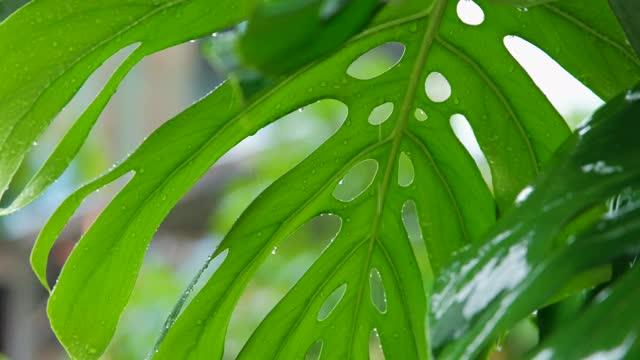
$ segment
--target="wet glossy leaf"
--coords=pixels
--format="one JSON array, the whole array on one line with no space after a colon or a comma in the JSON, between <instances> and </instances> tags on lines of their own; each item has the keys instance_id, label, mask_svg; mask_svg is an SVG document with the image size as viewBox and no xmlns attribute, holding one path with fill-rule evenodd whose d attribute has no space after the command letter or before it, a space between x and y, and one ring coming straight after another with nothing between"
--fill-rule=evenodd
<instances>
[{"instance_id":1,"label":"wet glossy leaf","mask_svg":"<svg viewBox=\"0 0 640 360\"><path fill-rule=\"evenodd\" d=\"M556 333L547 341L542 346L532 358L538 360L558 358L565 359L634 359L640 357L640 343L638 339L640 332L640 316L637 311L637 306L640 302L640 267L636 266L618 282L612 286L604 289L596 296L593 302L583 314L560 327ZM636 224L638 221L638 214L634 214L636 218Z\"/></svg>"},{"instance_id":2,"label":"wet glossy leaf","mask_svg":"<svg viewBox=\"0 0 640 360\"><path fill-rule=\"evenodd\" d=\"M538 180L519 195L516 206L490 233L486 244L463 251L452 266L448 268L436 285L432 314L434 347L439 348L441 358L450 359L472 358L490 341L517 321L544 305L577 275L596 266L609 263L619 256L637 254L640 250L640 221L638 203L632 203L612 213L606 213L570 236L565 244L559 246L554 242L564 226L585 211L628 188L638 188L640 184L640 169L637 165L640 147L635 135L640 128L637 121L640 114L640 99L637 87L623 94L602 108L565 143L546 172Z\"/></svg>"},{"instance_id":3,"label":"wet glossy leaf","mask_svg":"<svg viewBox=\"0 0 640 360\"><path fill-rule=\"evenodd\" d=\"M280 90L296 99L337 98L349 107L349 116L340 130L307 159L270 187L247 209L213 255L228 251L226 260L184 310L177 308L175 314L181 313L159 343L155 358L220 356L226 327L237 300L259 265L288 234L320 213L333 213L343 218L340 234L256 330L238 358L301 358L317 341L322 341L322 354L328 358L366 357L371 329L377 329L385 355L393 358L423 358L427 356L422 316L426 307L418 269L401 222L401 209L406 200L414 199L433 266L438 273L456 248L478 240L494 221L495 205L475 165L449 127L449 116L460 111L468 115L479 142L492 165L498 208L506 211L520 190L568 133L558 116L503 47L502 38L509 33L523 34L551 52L570 69L598 76L600 64L578 62L574 55L586 49L605 49L637 74L638 64L615 26L593 25L620 41L595 39L566 17L575 16L584 21L605 19L573 3L561 7L541 7L524 11L480 1L488 21L477 29L462 24L456 14L455 2L436 2L431 10L416 13L406 2L406 7L386 7L368 28L327 59L291 76ZM343 72L366 51L392 41L400 41L407 48L401 61L388 71L369 80L354 79ZM369 158L378 162L378 170L371 186L348 204L331 196L339 182L356 165ZM385 281L386 312L383 316L370 299L369 273L375 267ZM430 72L439 71L451 88L447 98L430 101L424 85ZM583 77L602 97L610 97L612 90L627 82L622 73L598 79ZM317 314L329 295L345 283L348 287L341 301L329 317L319 322ZM413 182L407 188L398 183L399 158L403 152L409 157L415 172ZM561 52L552 52L556 44L546 41L545 31L561 28L572 39ZM394 104L391 116L379 125L369 123L369 114L387 101ZM426 122L413 117L417 106L429 112ZM592 2L591 7L606 12L606 2ZM531 21L526 28L521 26L523 21ZM291 84L308 84L306 89ZM534 21L548 24L534 27Z\"/></svg>"}]
</instances>

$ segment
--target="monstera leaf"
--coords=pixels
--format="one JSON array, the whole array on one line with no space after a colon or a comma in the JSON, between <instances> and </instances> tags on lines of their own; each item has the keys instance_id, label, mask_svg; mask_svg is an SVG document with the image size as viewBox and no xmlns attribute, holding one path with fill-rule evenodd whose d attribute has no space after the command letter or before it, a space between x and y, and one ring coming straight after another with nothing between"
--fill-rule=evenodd
<instances>
[{"instance_id":1,"label":"monstera leaf","mask_svg":"<svg viewBox=\"0 0 640 360\"><path fill-rule=\"evenodd\" d=\"M135 174L84 235L69 258L51 294L47 309L54 331L73 358L97 358L107 346L131 292L146 249L158 225L181 196L233 145L288 113L322 99L336 99L348 107L348 116L341 128L315 152L262 193L244 213L211 256L225 259L194 297L189 288L170 317L151 356L158 359L221 358L226 328L237 300L258 267L285 237L317 216L331 214L341 217L340 233L293 288L267 316L241 351L239 358L291 359L304 357L308 350L321 348L322 358L367 358L371 333L377 333L388 358L417 359L429 357L426 329L427 293L402 221L403 208L414 201L433 273L439 274L460 247L480 242L485 234L570 133L564 121L503 44L506 36L519 36L541 48L603 99L609 99L640 79L640 64L605 0L558 1L524 9L477 0L485 21L474 25L461 21L454 0L408 0L387 3L364 29L333 51L282 77L273 80L273 85L246 98L233 78L157 130L124 162L71 195L56 211L39 236L32 255L33 268L45 286L46 257L55 239L85 196L129 172ZM44 167L4 214L27 204L60 175L78 149L122 77L144 55L179 42L210 33L249 18L252 1L67 2L63 7L53 0L32 2L0 25L0 65L3 81L0 86L0 145L0 188L4 190L31 144L99 63L127 44L141 43L63 140ZM450 120L455 113L465 115L491 168L493 192L487 187L475 163L452 131ZM350 67L366 52L391 42L404 47L403 57L387 71L370 79ZM374 170L359 192L344 196L339 185L362 166ZM339 301L320 313L337 294Z\"/></svg>"}]
</instances>

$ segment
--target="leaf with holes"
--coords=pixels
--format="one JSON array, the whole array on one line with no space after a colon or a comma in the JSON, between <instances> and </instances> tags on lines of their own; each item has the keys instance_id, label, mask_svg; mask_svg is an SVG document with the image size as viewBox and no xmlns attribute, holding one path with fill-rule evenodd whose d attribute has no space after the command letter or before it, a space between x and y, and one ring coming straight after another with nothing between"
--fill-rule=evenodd
<instances>
[{"instance_id":1,"label":"leaf with holes","mask_svg":"<svg viewBox=\"0 0 640 360\"><path fill-rule=\"evenodd\" d=\"M428 356L424 324L426 299L419 269L402 223L402 211L409 201L415 202L432 268L437 274L457 248L477 241L495 221L496 212L507 211L516 195L569 133L564 122L504 46L505 36L520 36L541 47L605 99L640 77L640 63L628 46L605 1L591 1L586 5L572 1L522 10L478 1L484 20L473 26L462 22L457 14L458 2L434 1L429 8L413 2L387 6L369 27L333 55L291 75L278 86L297 107L326 97L342 101L350 111L341 129L308 158L262 193L241 217L213 255L228 252L223 263L183 311L180 303L156 348L155 358L220 356L226 327L235 303L258 266L287 235L319 214L334 213L342 219L341 231L307 272L262 322L239 354L240 359L268 358L275 359L303 358L320 350L322 358L366 358L370 350L370 340L379 338L385 354L392 358L424 358ZM467 118L492 169L494 200L475 163L455 136L449 121L455 113ZM396 48L399 42L404 50L401 59L375 74L358 71L370 52ZM595 53L593 63L579 60Z\"/></svg>"},{"instance_id":2,"label":"leaf with holes","mask_svg":"<svg viewBox=\"0 0 640 360\"><path fill-rule=\"evenodd\" d=\"M279 79L271 86L244 99L232 80L153 133L129 159L103 176L78 190L62 204L42 231L31 258L37 273L44 281L47 255L53 242L82 200L91 192L132 171L135 175L85 234L72 253L52 293L47 309L55 332L73 357L96 358L105 350L129 296L150 237L171 207L221 155L243 138L292 111L323 99L336 99L349 109L342 127L314 153L263 192L242 215L211 257L225 260L193 298L189 288L172 313L150 357L157 359L221 358L226 330L235 304L259 266L288 235L321 214L334 214L342 219L339 234L258 327L239 355L243 359L287 359L318 355L324 358L364 358L380 344L386 357L406 359L427 358L429 353L425 325L427 298L421 272L403 224L403 213L415 208L433 272L438 275L462 246L478 242L570 132L564 121L505 46L505 38L516 35L541 48L604 100L640 79L640 64L605 0L563 1L522 9L476 0L470 18L463 8L472 4L465 0L403 1L387 3L365 28L334 51ZM0 116L1 141L13 151L0 153L0 185L4 189L31 143L100 61L123 46L138 41L142 43L74 127L51 158L52 168L37 176L25 199L5 213L27 202L57 177L74 154L120 79L139 57L161 47L154 39L166 46L247 19L251 2L152 1L148 6L115 0L101 4L74 2L61 9L48 0L33 2L0 25L0 47L13 55L1 61L0 72L10 78L15 67L16 79L0 86L5 111ZM454 130L455 123L470 127L491 170L489 186ZM63 67L52 67L34 51L54 51L59 46ZM393 54L385 67L371 66L370 58L386 52ZM40 37L26 24L48 19L42 27L55 29ZM110 19L115 24L86 32L87 23ZM14 33L43 40L29 46L22 37L11 38ZM110 16L100 17L103 4Z\"/></svg>"}]
</instances>

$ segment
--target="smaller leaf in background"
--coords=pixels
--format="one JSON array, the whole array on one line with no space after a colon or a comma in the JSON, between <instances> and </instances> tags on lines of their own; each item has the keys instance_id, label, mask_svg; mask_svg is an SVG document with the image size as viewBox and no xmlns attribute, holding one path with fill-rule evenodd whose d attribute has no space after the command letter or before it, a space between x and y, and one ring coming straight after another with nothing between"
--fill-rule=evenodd
<instances>
[{"instance_id":1,"label":"smaller leaf in background","mask_svg":"<svg viewBox=\"0 0 640 360\"><path fill-rule=\"evenodd\" d=\"M278 75L289 73L330 52L364 28L382 5L380 0L302 0L290 1L278 0L276 1L264 1L254 12L248 23L246 31L240 42L240 49L246 61L267 74Z\"/></svg>"},{"instance_id":2,"label":"smaller leaf in background","mask_svg":"<svg viewBox=\"0 0 640 360\"><path fill-rule=\"evenodd\" d=\"M269 86L273 85L273 81L267 78L261 73L255 69L246 66L241 60L237 50L239 43L241 34L238 26L232 30L216 33L207 41L202 43L202 51L207 60L214 70L222 74L235 76L239 83L245 98L250 98L257 93Z\"/></svg>"},{"instance_id":3,"label":"smaller leaf in background","mask_svg":"<svg viewBox=\"0 0 640 360\"><path fill-rule=\"evenodd\" d=\"M640 149L636 136L638 129L637 120L640 116L640 87L636 87L613 100L594 114L560 149L547 170L533 185L526 188L517 198L514 210L506 214L502 221L488 234L488 241L483 246L463 250L436 283L432 309L432 342L442 359L465 359L474 357L492 340L533 311L543 306L585 271L610 262L616 258L636 254L640 246L640 206L632 202L613 212L600 212L601 216L591 216L590 210L626 189L640 186L640 169L637 165ZM589 225L576 226L578 232L568 238L565 246L559 246L556 239L568 224L575 224L574 219L584 215L592 220ZM596 279L603 280L599 274Z\"/></svg>"},{"instance_id":4,"label":"smaller leaf in background","mask_svg":"<svg viewBox=\"0 0 640 360\"><path fill-rule=\"evenodd\" d=\"M640 55L640 1L636 0L609 0L609 2L620 23L625 31L628 39L638 55Z\"/></svg>"}]
</instances>

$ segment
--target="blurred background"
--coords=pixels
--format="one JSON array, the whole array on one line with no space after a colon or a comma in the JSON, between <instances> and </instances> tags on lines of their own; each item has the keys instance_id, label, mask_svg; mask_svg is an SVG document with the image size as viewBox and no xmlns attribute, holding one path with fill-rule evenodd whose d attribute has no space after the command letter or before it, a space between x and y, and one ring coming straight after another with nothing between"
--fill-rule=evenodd
<instances>
[{"instance_id":1,"label":"blurred background","mask_svg":"<svg viewBox=\"0 0 640 360\"><path fill-rule=\"evenodd\" d=\"M47 294L31 272L28 259L30 250L40 228L62 200L81 184L99 175L127 156L155 129L217 86L224 78L217 50L225 37L216 35L174 47L146 58L128 75L102 115L97 127L68 171L35 203L13 215L0 219L0 359L62 359L67 358L49 327L45 312ZM129 305L122 317L117 333L104 359L143 359L151 348L172 306L200 267L246 206L272 182L303 159L336 131L346 116L347 108L337 101L324 100L289 115L242 142L215 165L169 215L152 242ZM297 231L279 247L260 269L240 300L229 326L225 357L232 360L259 322L305 271L339 229L339 219L331 215L317 218ZM505 44L573 128L601 104L601 100L570 76L543 52L520 38L513 37L505 39ZM97 94L115 69L134 48L128 47L115 54L91 77L73 100L58 116L30 153L14 184L19 189L46 159L65 132ZM66 258L76 242L110 200L125 183L125 179L108 186L90 197L77 212L64 231L51 253L50 282L54 281ZM528 318L504 337L493 359L518 359L537 341L535 325ZM464 116L457 116L450 121L457 135L477 161L486 178L490 177L486 161ZM401 56L397 47L386 46L368 54L360 70L374 72ZM405 225L419 257L425 258L419 251L421 235L410 206L405 214ZM0 0L0 21L26 1L20 0ZM469 1L460 1L459 14L473 21L479 16ZM5 201L17 194L8 193Z\"/></svg>"}]
</instances>

